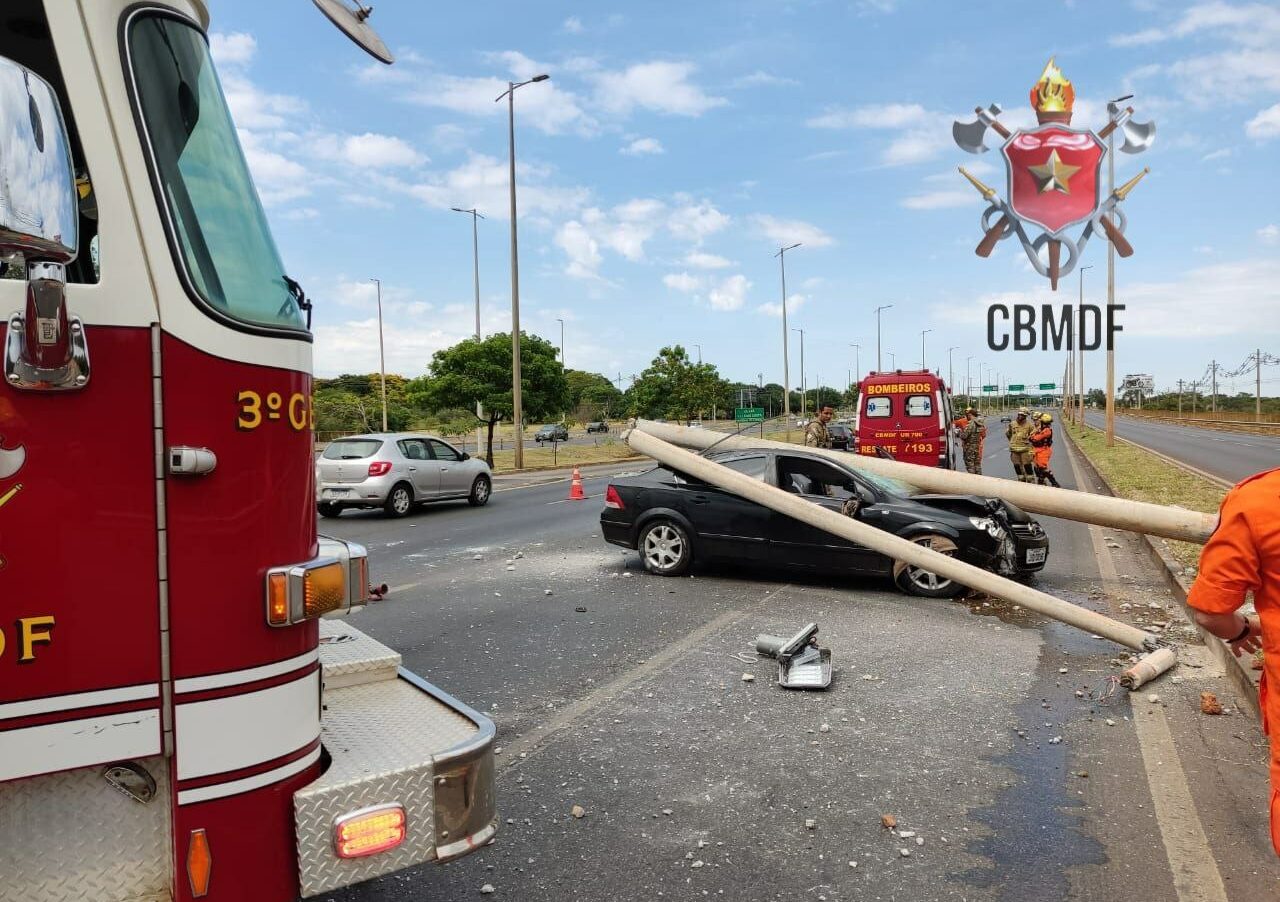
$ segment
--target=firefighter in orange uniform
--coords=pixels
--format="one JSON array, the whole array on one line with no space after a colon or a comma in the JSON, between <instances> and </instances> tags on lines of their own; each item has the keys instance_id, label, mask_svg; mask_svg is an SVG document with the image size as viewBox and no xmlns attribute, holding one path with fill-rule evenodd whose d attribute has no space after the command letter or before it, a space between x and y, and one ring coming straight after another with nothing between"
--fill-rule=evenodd
<instances>
[{"instance_id":1,"label":"firefighter in orange uniform","mask_svg":"<svg viewBox=\"0 0 1280 902\"><path fill-rule=\"evenodd\" d=\"M1202 552L1199 573L1187 598L1198 624L1227 643L1237 657L1263 648L1264 663L1260 694L1263 731L1271 737L1271 765L1270 830L1274 849L1280 855L1280 696L1268 689L1280 688L1280 468L1252 476L1236 485L1227 495L1221 506L1218 525ZM1246 615L1238 611L1251 590L1257 614Z\"/></svg>"},{"instance_id":2,"label":"firefighter in orange uniform","mask_svg":"<svg viewBox=\"0 0 1280 902\"><path fill-rule=\"evenodd\" d=\"M1029 438L1032 450L1036 481L1042 485L1060 486L1050 468L1050 463L1053 452L1052 446L1053 440L1052 417L1049 413L1038 415L1038 423L1036 431Z\"/></svg>"}]
</instances>

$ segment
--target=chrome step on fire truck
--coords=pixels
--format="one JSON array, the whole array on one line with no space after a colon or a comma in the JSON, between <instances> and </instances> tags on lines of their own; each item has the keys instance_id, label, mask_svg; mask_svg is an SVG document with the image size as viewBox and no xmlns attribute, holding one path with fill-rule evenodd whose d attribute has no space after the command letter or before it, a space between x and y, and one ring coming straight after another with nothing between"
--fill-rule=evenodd
<instances>
[{"instance_id":1,"label":"chrome step on fire truck","mask_svg":"<svg viewBox=\"0 0 1280 902\"><path fill-rule=\"evenodd\" d=\"M448 861L486 843L495 829L491 722L401 667L399 655L338 619L368 602L367 553L357 545L316 536L309 306L279 259L210 59L207 10L200 0L6 0L0 7L0 297L4 376L0 395L0 900L287 900L310 896L426 861ZM360 9L344 31L375 42Z\"/></svg>"}]
</instances>

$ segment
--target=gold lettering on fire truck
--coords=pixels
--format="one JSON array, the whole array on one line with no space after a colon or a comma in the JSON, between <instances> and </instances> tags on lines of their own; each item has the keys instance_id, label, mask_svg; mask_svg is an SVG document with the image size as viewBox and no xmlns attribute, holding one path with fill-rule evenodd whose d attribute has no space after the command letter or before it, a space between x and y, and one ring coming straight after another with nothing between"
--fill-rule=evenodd
<instances>
[{"instance_id":1,"label":"gold lettering on fire truck","mask_svg":"<svg viewBox=\"0 0 1280 902\"><path fill-rule=\"evenodd\" d=\"M872 395L914 393L927 393L932 391L934 386L929 383L913 382L915 383L896 383L865 386L865 394Z\"/></svg>"},{"instance_id":2,"label":"gold lettering on fire truck","mask_svg":"<svg viewBox=\"0 0 1280 902\"><path fill-rule=\"evenodd\" d=\"M19 664L33 662L36 656L35 645L40 644L48 644L52 642L52 632L56 620L51 614L31 617L18 618L15 625L16 637L19 654L17 660ZM0 631L0 657L3 656L5 645L4 631Z\"/></svg>"},{"instance_id":3,"label":"gold lettering on fire truck","mask_svg":"<svg viewBox=\"0 0 1280 902\"><path fill-rule=\"evenodd\" d=\"M268 392L265 397L260 393L252 390L241 390L237 395L238 412L236 424L241 431L252 431L262 426L264 422L284 421L295 431L302 431L314 427L314 409L310 398L300 393L292 393L287 399L279 392Z\"/></svg>"}]
</instances>

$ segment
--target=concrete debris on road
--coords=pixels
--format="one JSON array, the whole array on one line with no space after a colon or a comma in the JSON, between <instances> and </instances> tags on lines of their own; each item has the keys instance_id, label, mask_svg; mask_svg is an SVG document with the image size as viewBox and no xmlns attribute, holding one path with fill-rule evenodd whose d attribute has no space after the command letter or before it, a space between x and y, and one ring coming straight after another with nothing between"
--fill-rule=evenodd
<instances>
[{"instance_id":1,"label":"concrete debris on road","mask_svg":"<svg viewBox=\"0 0 1280 902\"><path fill-rule=\"evenodd\" d=\"M482 894L492 894L496 891L494 886L491 884L484 884L479 891Z\"/></svg>"},{"instance_id":2,"label":"concrete debris on road","mask_svg":"<svg viewBox=\"0 0 1280 902\"><path fill-rule=\"evenodd\" d=\"M881 824L886 829L892 830L896 828L897 824L896 818L891 814L885 814L881 816Z\"/></svg>"},{"instance_id":3,"label":"concrete debris on road","mask_svg":"<svg viewBox=\"0 0 1280 902\"><path fill-rule=\"evenodd\" d=\"M1201 713L1208 715L1219 715L1223 714L1223 707L1213 692L1207 691L1200 692L1200 707Z\"/></svg>"},{"instance_id":4,"label":"concrete debris on road","mask_svg":"<svg viewBox=\"0 0 1280 902\"><path fill-rule=\"evenodd\" d=\"M816 830L816 819L809 818L805 820L804 824L807 830Z\"/></svg>"},{"instance_id":5,"label":"concrete debris on road","mask_svg":"<svg viewBox=\"0 0 1280 902\"><path fill-rule=\"evenodd\" d=\"M586 813L585 809L579 805L574 805L571 810L571 814L574 818L579 819L585 817Z\"/></svg>"},{"instance_id":6,"label":"concrete debris on road","mask_svg":"<svg viewBox=\"0 0 1280 902\"><path fill-rule=\"evenodd\" d=\"M754 682L755 676L749 673L743 673L741 679L742 681L747 683Z\"/></svg>"}]
</instances>

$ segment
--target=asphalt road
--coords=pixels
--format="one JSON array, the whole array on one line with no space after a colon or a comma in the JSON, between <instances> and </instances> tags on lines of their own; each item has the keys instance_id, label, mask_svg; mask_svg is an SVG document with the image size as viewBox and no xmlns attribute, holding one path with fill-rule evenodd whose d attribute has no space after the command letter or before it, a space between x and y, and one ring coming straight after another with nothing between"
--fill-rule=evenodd
<instances>
[{"instance_id":1,"label":"asphalt road","mask_svg":"<svg viewBox=\"0 0 1280 902\"><path fill-rule=\"evenodd\" d=\"M600 541L597 520L607 478L587 477L587 503L566 502L567 482L503 480L487 508L443 504L399 520L352 512L323 527L369 545L374 577L392 584L390 599L357 615L356 625L404 653L404 664L493 717L499 729L498 786L501 827L496 843L448 866L424 866L325 897L343 902L473 899L487 883L499 900L820 900L1275 899L1280 877L1265 831L1266 745L1202 646L1183 649L1178 674L1137 695L1098 700L1126 652L1114 645L981 597L949 602L907 598L881 582L843 581L784 572L696 568L691 578L663 579L645 574L635 556ZM1132 538L1046 519L1052 543L1049 565L1035 584L1071 601L1151 623L1171 621L1168 592ZM773 661L748 662L756 633L790 631L815 620L834 656L836 680L826 693L790 693L775 686ZM985 460L989 475L1012 472L996 429ZM1199 692L1214 690L1233 713L1213 719L1199 714ZM1064 486L1075 482L1063 448L1054 467ZM896 832L881 826L885 814L896 817Z\"/></svg>"},{"instance_id":2,"label":"asphalt road","mask_svg":"<svg viewBox=\"0 0 1280 902\"><path fill-rule=\"evenodd\" d=\"M1161 423L1118 415L1115 420L1116 435L1146 446L1187 464L1234 483L1254 474L1280 466L1280 436L1259 435ZM1105 428L1105 416L1102 412L1086 411L1086 423L1101 428Z\"/></svg>"}]
</instances>

